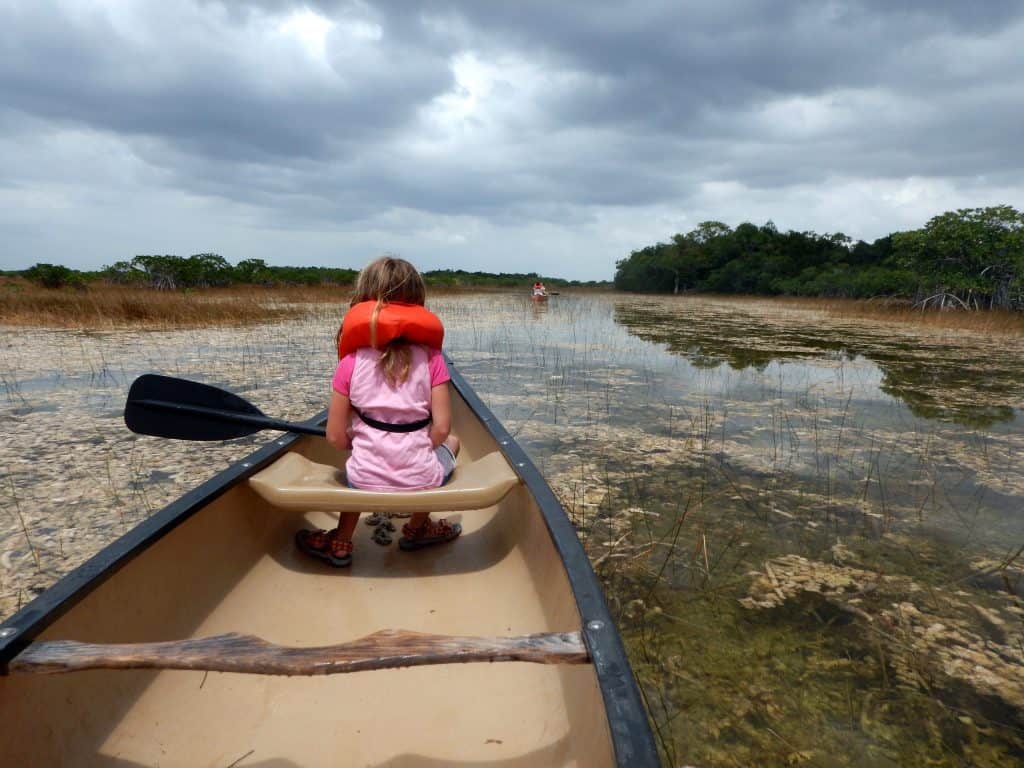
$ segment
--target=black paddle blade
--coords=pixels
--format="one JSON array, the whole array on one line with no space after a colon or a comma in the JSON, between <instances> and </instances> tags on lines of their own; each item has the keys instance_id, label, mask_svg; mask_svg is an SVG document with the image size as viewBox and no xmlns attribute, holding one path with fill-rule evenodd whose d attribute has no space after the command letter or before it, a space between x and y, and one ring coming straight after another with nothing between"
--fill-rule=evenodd
<instances>
[{"instance_id":1,"label":"black paddle blade","mask_svg":"<svg viewBox=\"0 0 1024 768\"><path fill-rule=\"evenodd\" d=\"M238 396L213 386L187 380L147 373L136 379L130 389L124 412L125 423L134 433L175 439L209 441L230 439L249 435L266 428L270 420L255 406Z\"/></svg>"}]
</instances>

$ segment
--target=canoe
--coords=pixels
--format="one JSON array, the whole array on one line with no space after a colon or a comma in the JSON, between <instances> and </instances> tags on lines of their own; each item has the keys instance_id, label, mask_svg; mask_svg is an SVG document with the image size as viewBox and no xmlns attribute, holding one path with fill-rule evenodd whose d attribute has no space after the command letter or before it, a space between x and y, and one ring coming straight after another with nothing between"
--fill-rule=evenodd
<instances>
[{"instance_id":1,"label":"canoe","mask_svg":"<svg viewBox=\"0 0 1024 768\"><path fill-rule=\"evenodd\" d=\"M320 437L290 433L278 437L177 500L104 549L0 625L0 765L21 766L335 766L655 766L660 764L642 699L598 582L569 520L537 468L452 366L453 429L464 446L450 488L406 494L379 494L343 488L337 468L344 459ZM449 544L410 553L372 543L370 526L359 524L352 567L336 570L297 552L292 537L301 527L332 525L334 508L407 510L411 507L458 511L464 534ZM311 430L326 417L321 414L305 423Z\"/></svg>"},{"instance_id":2,"label":"canoe","mask_svg":"<svg viewBox=\"0 0 1024 768\"><path fill-rule=\"evenodd\" d=\"M541 302L548 301L550 295L546 294L531 294L531 300L537 302Z\"/></svg>"}]
</instances>

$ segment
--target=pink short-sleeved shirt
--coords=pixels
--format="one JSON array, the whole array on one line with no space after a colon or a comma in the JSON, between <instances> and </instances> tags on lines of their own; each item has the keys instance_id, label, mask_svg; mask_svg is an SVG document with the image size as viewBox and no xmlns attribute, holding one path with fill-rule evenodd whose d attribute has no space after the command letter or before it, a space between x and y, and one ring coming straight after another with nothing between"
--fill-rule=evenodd
<instances>
[{"instance_id":1,"label":"pink short-sleeved shirt","mask_svg":"<svg viewBox=\"0 0 1024 768\"><path fill-rule=\"evenodd\" d=\"M388 385L378 365L380 351L367 347L345 356L339 363L332 380L333 390L348 397L354 407L373 419L389 423L409 423L428 417L430 413L430 389L451 380L440 350L415 345L410 347L412 358L408 379L394 387ZM406 433L387 432L369 427L354 413L352 419L352 453L346 464L346 473L350 484L365 490L420 490L438 487L443 483L444 470L434 451L429 434L429 427Z\"/></svg>"}]
</instances>

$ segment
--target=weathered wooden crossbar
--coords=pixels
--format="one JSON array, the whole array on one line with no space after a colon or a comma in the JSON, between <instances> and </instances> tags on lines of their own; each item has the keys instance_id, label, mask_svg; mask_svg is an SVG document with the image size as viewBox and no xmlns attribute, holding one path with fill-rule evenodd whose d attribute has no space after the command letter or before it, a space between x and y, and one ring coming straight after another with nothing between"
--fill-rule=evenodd
<instances>
[{"instance_id":1,"label":"weathered wooden crossbar","mask_svg":"<svg viewBox=\"0 0 1024 768\"><path fill-rule=\"evenodd\" d=\"M232 633L180 641L122 644L94 644L67 640L45 641L31 644L9 664L9 673L53 674L93 669L173 669L297 676L327 675L360 671L452 663L518 661L545 664L582 664L591 661L580 632L537 634L507 637L444 636L400 630L384 630L347 643L316 647L290 647L273 644L255 636Z\"/></svg>"}]
</instances>

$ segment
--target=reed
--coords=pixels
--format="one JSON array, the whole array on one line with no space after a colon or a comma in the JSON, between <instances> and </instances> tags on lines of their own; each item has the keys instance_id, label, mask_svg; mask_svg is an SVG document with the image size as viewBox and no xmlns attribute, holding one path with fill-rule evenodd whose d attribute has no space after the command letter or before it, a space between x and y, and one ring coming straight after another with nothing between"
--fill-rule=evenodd
<instances>
[{"instance_id":1,"label":"reed","mask_svg":"<svg viewBox=\"0 0 1024 768\"><path fill-rule=\"evenodd\" d=\"M19 521L22 532L38 571L41 567L40 556L30 537L27 525L23 516L17 494L17 490L13 478L8 475L8 480L11 491L11 496L16 515Z\"/></svg>"}]
</instances>

